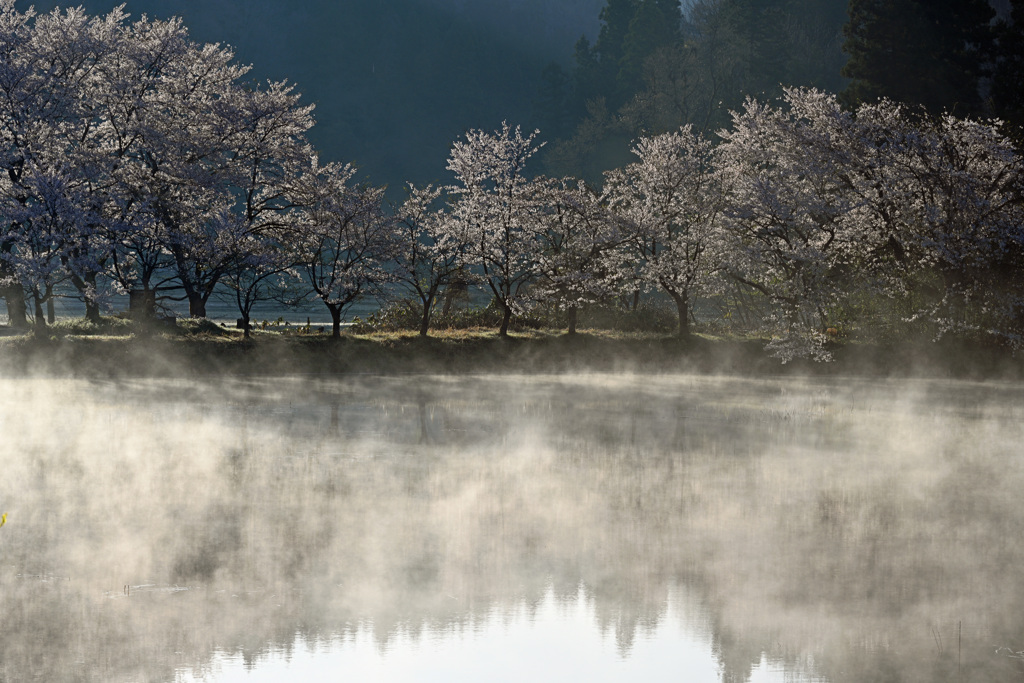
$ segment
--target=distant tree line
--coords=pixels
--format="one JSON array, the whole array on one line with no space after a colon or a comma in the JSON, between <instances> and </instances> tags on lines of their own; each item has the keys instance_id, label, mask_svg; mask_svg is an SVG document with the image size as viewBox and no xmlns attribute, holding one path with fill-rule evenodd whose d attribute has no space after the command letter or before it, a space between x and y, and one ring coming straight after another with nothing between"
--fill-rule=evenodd
<instances>
[{"instance_id":1,"label":"distant tree line","mask_svg":"<svg viewBox=\"0 0 1024 683\"><path fill-rule=\"evenodd\" d=\"M593 43L584 36L576 43L574 63L567 69L554 62L543 72L535 109L537 125L554 140L542 157L546 171L552 174L570 173L598 183L604 171L628 162L630 143L639 136L669 132L687 124L706 136L729 124L729 112L741 107L747 95L770 99L782 95L782 85L801 85L837 92L844 86L840 71L847 59L842 52L842 28L847 16L847 0L684 0L608 0L600 14L600 30Z\"/></svg>"},{"instance_id":2,"label":"distant tree line","mask_svg":"<svg viewBox=\"0 0 1024 683\"><path fill-rule=\"evenodd\" d=\"M420 334L427 335L441 294L471 286L484 287L501 313L500 333L506 336L514 317L539 307L561 311L573 332L579 311L594 305L635 306L642 293L656 290L675 303L679 335L689 336L697 302L710 302L715 319L767 331L779 357L825 356L824 343L841 332L902 325L993 339L1017 348L1022 344L1024 253L1022 158L996 124L950 115L922 116L918 109L885 98L848 110L838 97L817 89L786 88L779 99L748 99L731 114L716 143L693 124L635 138L631 161L605 172L598 183L532 174L526 168L543 144L509 124L493 132L473 130L452 145L447 165L455 181L446 187L410 187L405 203L388 207L383 188L358 182L352 165L322 164L305 136L313 124L312 112L287 83L252 84L226 47L194 43L178 19L129 21L120 9L100 18L72 9L39 16L15 11L13 0L0 0L0 131L4 174L0 178L0 279L12 324L46 329L46 303L71 288L95 320L112 294L131 293L137 313L150 316L166 299L187 301L192 317L205 317L207 302L218 288L232 292L247 335L254 304L272 298L285 302L318 299L330 312L336 337L349 307L364 296L403 297L418 305ZM648 11L667 12L673 3L653 3Z\"/></svg>"},{"instance_id":3,"label":"distant tree line","mask_svg":"<svg viewBox=\"0 0 1024 683\"><path fill-rule=\"evenodd\" d=\"M999 118L1007 123L1006 132L1019 143L1024 142L1024 88L1024 2L991 3L987 0L660 0L608 0L600 15L601 28L595 41L582 37L576 45L574 63L567 69L553 62L542 72L534 119L553 141L542 159L548 173L572 173L597 183L604 171L624 164L631 140L689 125L707 136L730 123L730 112L742 107L747 95L769 100L781 96L784 87L813 87L841 94L841 102L849 109L885 98L917 107L932 117L948 112L960 116ZM1005 6L999 15L992 5Z\"/></svg>"}]
</instances>

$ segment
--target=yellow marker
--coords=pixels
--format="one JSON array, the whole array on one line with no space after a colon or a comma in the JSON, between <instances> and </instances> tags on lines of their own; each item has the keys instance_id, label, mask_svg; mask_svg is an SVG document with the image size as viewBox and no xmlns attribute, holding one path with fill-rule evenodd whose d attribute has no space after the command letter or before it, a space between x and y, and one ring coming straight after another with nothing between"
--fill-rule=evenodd
<instances>
[{"instance_id":1,"label":"yellow marker","mask_svg":"<svg viewBox=\"0 0 1024 683\"><path fill-rule=\"evenodd\" d=\"M0 517L0 527L2 527L6 522L7 515L8 514L4 513Z\"/></svg>"}]
</instances>

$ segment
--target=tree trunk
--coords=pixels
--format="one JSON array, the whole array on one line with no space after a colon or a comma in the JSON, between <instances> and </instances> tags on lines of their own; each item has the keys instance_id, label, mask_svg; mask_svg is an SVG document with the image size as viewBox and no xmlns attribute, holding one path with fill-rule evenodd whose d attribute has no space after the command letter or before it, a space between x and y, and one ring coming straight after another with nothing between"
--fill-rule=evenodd
<instances>
[{"instance_id":1,"label":"tree trunk","mask_svg":"<svg viewBox=\"0 0 1024 683\"><path fill-rule=\"evenodd\" d=\"M249 314L247 313L243 313L242 321L243 323L243 339L250 339L250 330L251 328Z\"/></svg>"},{"instance_id":2,"label":"tree trunk","mask_svg":"<svg viewBox=\"0 0 1024 683\"><path fill-rule=\"evenodd\" d=\"M85 302L85 316L87 320L95 324L99 324L101 321L101 312L99 304L89 298Z\"/></svg>"},{"instance_id":3,"label":"tree trunk","mask_svg":"<svg viewBox=\"0 0 1024 683\"><path fill-rule=\"evenodd\" d=\"M43 304L40 300L40 296L37 290L34 294L33 298L35 321L35 330L36 334L41 335L45 334L47 326Z\"/></svg>"},{"instance_id":4,"label":"tree trunk","mask_svg":"<svg viewBox=\"0 0 1024 683\"><path fill-rule=\"evenodd\" d=\"M428 336L429 327L432 307L434 302L434 295L431 294L426 297L426 301L424 303L419 332L419 336L424 338Z\"/></svg>"},{"instance_id":5,"label":"tree trunk","mask_svg":"<svg viewBox=\"0 0 1024 683\"><path fill-rule=\"evenodd\" d=\"M688 297L684 294L674 294L673 292L672 296L677 306L679 321L678 336L683 339L690 337L689 320L689 314Z\"/></svg>"},{"instance_id":6,"label":"tree trunk","mask_svg":"<svg viewBox=\"0 0 1024 683\"><path fill-rule=\"evenodd\" d=\"M501 326L499 330L499 336L503 338L508 338L508 332L512 311L510 306L504 303L502 304L503 310L503 316Z\"/></svg>"},{"instance_id":7,"label":"tree trunk","mask_svg":"<svg viewBox=\"0 0 1024 683\"><path fill-rule=\"evenodd\" d=\"M455 296L455 292L453 288L453 284L449 284L445 289L445 293L442 312L442 316L447 316L450 312Z\"/></svg>"},{"instance_id":8,"label":"tree trunk","mask_svg":"<svg viewBox=\"0 0 1024 683\"><path fill-rule=\"evenodd\" d=\"M54 324L55 320L55 305L52 296L47 299L46 305L47 317L47 321L50 325Z\"/></svg>"},{"instance_id":9,"label":"tree trunk","mask_svg":"<svg viewBox=\"0 0 1024 683\"><path fill-rule=\"evenodd\" d=\"M1 291L6 303L8 312L9 322L12 328L21 329L26 329L28 326L27 313L27 306L25 301L24 292L20 284L16 283L5 286Z\"/></svg>"},{"instance_id":10,"label":"tree trunk","mask_svg":"<svg viewBox=\"0 0 1024 683\"><path fill-rule=\"evenodd\" d=\"M96 284L97 274L90 272L82 278L72 273L71 281L74 285L81 295L85 306L85 318L89 321L98 325L101 321L100 315L101 313L99 304L90 293L96 293Z\"/></svg>"},{"instance_id":11,"label":"tree trunk","mask_svg":"<svg viewBox=\"0 0 1024 683\"><path fill-rule=\"evenodd\" d=\"M98 301L92 296L86 293L84 297L85 305L85 315L86 319L95 324L101 323L101 310ZM89 288L89 292L96 293L96 285L97 273L90 273L86 276L85 281Z\"/></svg>"},{"instance_id":12,"label":"tree trunk","mask_svg":"<svg viewBox=\"0 0 1024 683\"><path fill-rule=\"evenodd\" d=\"M578 309L576 306L572 306L567 310L568 318L568 329L567 333L570 335L575 335L577 330L577 325Z\"/></svg>"},{"instance_id":13,"label":"tree trunk","mask_svg":"<svg viewBox=\"0 0 1024 683\"><path fill-rule=\"evenodd\" d=\"M332 305L328 305L332 319L332 339L340 339L341 312L342 312L341 306Z\"/></svg>"},{"instance_id":14,"label":"tree trunk","mask_svg":"<svg viewBox=\"0 0 1024 683\"><path fill-rule=\"evenodd\" d=\"M200 293L188 293L189 309L189 316L195 318L206 318L206 302Z\"/></svg>"}]
</instances>

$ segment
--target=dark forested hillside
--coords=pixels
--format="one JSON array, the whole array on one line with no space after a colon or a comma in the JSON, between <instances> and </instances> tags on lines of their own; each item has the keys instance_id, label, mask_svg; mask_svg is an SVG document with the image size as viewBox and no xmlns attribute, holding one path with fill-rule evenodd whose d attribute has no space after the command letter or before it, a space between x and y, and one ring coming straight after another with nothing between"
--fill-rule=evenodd
<instances>
[{"instance_id":1,"label":"dark forested hillside","mask_svg":"<svg viewBox=\"0 0 1024 683\"><path fill-rule=\"evenodd\" d=\"M127 0L126 10L135 18L145 13L154 18L182 17L194 40L233 45L239 62L252 64L254 79L292 80L307 101L317 103L317 124L310 136L325 159L355 162L372 182L398 187L407 180L426 182L447 179L444 163L450 143L469 128L494 128L504 120L523 123L529 119L541 71L550 60L570 60L573 42L584 32L595 33L602 0L562 0L556 4L537 0L505 0L483 3L464 0L288 0ZM82 4L90 14L107 13L122 0L77 0L71 3L46 0L32 3L40 13L58 6ZM19 9L27 9L30 2L18 2Z\"/></svg>"},{"instance_id":2,"label":"dark forested hillside","mask_svg":"<svg viewBox=\"0 0 1024 683\"><path fill-rule=\"evenodd\" d=\"M842 28L847 19L847 0L688 0L680 4L669 0L608 0L601 12L597 39L577 41L571 70L560 73L551 66L545 73L545 106L539 109L542 130L556 130L558 141L546 150L545 161L549 173L578 175L597 183L603 171L628 161L629 142L646 132L667 132L687 123L708 134L728 124L730 111L738 110L747 96L770 98L780 95L784 86L812 86L836 92L845 86L840 71L847 58L842 51Z\"/></svg>"}]
</instances>

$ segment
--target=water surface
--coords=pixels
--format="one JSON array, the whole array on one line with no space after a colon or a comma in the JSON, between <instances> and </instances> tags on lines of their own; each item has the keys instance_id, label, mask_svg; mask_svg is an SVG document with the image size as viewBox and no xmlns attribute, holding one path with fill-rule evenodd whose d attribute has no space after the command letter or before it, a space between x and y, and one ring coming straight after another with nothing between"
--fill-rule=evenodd
<instances>
[{"instance_id":1,"label":"water surface","mask_svg":"<svg viewBox=\"0 0 1024 683\"><path fill-rule=\"evenodd\" d=\"M1024 546L1019 539L1024 517L1024 388L1009 384L592 375L572 377L523 376L290 378L219 381L0 380L0 508L10 516L0 532L0 681L122 681L419 680L972 681L1019 680L1024 646Z\"/></svg>"}]
</instances>

